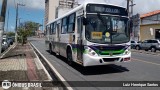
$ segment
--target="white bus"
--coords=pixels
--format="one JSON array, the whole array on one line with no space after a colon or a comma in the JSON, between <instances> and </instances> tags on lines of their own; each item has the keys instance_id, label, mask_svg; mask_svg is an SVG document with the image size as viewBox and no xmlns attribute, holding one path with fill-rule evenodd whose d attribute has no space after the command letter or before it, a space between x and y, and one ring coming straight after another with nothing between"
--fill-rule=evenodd
<instances>
[{"instance_id":1,"label":"white bus","mask_svg":"<svg viewBox=\"0 0 160 90\"><path fill-rule=\"evenodd\" d=\"M130 41L130 34L129 23L130 21L128 17L128 13L126 8L120 6L112 5L104 3L91 3L87 2L77 7L69 12L65 14L61 17L54 20L55 21L49 22L46 26L46 40L45 42L50 52L54 52L57 54L55 55L60 55L67 58L68 63L71 64L74 62L84 66L89 66L102 65L113 64L119 62L126 62L131 60Z\"/></svg>"}]
</instances>

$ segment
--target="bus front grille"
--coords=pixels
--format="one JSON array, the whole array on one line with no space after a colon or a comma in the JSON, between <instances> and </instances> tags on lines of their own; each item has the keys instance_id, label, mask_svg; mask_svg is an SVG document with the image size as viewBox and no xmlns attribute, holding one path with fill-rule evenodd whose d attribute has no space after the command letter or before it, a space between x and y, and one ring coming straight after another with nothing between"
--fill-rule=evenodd
<instances>
[{"instance_id":1,"label":"bus front grille","mask_svg":"<svg viewBox=\"0 0 160 90\"><path fill-rule=\"evenodd\" d=\"M111 62L118 61L120 59L118 58L103 58L103 61L106 62Z\"/></svg>"}]
</instances>

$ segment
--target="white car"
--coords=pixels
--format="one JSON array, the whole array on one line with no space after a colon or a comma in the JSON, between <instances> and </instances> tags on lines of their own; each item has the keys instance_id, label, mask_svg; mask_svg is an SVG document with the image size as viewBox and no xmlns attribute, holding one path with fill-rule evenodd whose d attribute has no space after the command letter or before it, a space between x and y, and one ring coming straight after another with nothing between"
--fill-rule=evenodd
<instances>
[{"instance_id":1,"label":"white car","mask_svg":"<svg viewBox=\"0 0 160 90\"><path fill-rule=\"evenodd\" d=\"M151 52L156 52L156 50L160 50L160 40L156 39L148 39L150 40L146 40L140 43L139 46L136 47L140 47L138 48L142 49L146 51L151 50Z\"/></svg>"}]
</instances>

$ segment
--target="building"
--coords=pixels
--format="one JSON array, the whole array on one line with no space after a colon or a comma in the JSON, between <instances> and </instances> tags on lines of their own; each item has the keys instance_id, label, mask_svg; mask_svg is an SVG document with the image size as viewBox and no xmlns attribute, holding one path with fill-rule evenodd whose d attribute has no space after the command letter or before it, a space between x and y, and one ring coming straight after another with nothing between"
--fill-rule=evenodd
<instances>
[{"instance_id":1,"label":"building","mask_svg":"<svg viewBox=\"0 0 160 90\"><path fill-rule=\"evenodd\" d=\"M45 25L49 22L56 18L56 9L59 5L59 0L45 0Z\"/></svg>"},{"instance_id":2,"label":"building","mask_svg":"<svg viewBox=\"0 0 160 90\"><path fill-rule=\"evenodd\" d=\"M57 8L56 14L56 18L63 16L63 15L71 10L79 5L77 1L76 3L75 0L59 0L59 6Z\"/></svg>"},{"instance_id":3,"label":"building","mask_svg":"<svg viewBox=\"0 0 160 90\"><path fill-rule=\"evenodd\" d=\"M38 36L40 38L44 36L44 34L41 30L37 30L36 32L36 36Z\"/></svg>"},{"instance_id":4,"label":"building","mask_svg":"<svg viewBox=\"0 0 160 90\"><path fill-rule=\"evenodd\" d=\"M49 22L50 22L56 18L60 17L61 16L65 14L63 13L66 13L75 7L78 6L78 3L74 1L76 0L45 0L45 25Z\"/></svg>"},{"instance_id":5,"label":"building","mask_svg":"<svg viewBox=\"0 0 160 90\"><path fill-rule=\"evenodd\" d=\"M150 12L146 14L144 14L140 16L141 20L140 31L140 41L141 41L148 39L160 39L160 10L155 10L157 11Z\"/></svg>"}]
</instances>

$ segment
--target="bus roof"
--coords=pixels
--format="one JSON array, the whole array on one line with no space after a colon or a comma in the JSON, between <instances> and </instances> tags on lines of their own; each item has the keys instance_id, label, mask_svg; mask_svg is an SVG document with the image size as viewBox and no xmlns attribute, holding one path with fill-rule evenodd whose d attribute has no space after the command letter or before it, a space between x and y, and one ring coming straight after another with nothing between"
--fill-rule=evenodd
<instances>
[{"instance_id":1,"label":"bus roof","mask_svg":"<svg viewBox=\"0 0 160 90\"><path fill-rule=\"evenodd\" d=\"M88 4L99 4L110 5L119 7L124 8L125 8L125 7L117 5L112 4L108 4L104 2L98 3L100 2L84 2L84 3L79 6L78 6L70 11L64 15L60 17L55 19L48 23L46 24L48 25L58 20L63 18L64 17L69 15L77 11L77 10L81 10L79 9L83 8L85 9L85 6Z\"/></svg>"}]
</instances>

